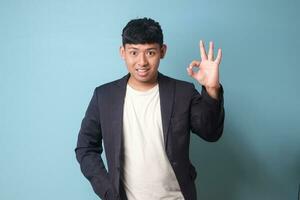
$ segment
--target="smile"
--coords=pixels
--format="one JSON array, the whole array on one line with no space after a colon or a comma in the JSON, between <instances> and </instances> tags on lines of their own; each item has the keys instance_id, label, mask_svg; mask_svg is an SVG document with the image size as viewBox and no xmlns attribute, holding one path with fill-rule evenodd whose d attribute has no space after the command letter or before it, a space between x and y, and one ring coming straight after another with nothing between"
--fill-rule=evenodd
<instances>
[{"instance_id":1,"label":"smile","mask_svg":"<svg viewBox=\"0 0 300 200\"><path fill-rule=\"evenodd\" d=\"M145 77L149 75L149 70L151 69L147 68L146 69L142 68L144 69L136 69L136 72L139 77Z\"/></svg>"},{"instance_id":2,"label":"smile","mask_svg":"<svg viewBox=\"0 0 300 200\"><path fill-rule=\"evenodd\" d=\"M141 72L146 72L150 70L148 69L136 69L136 71Z\"/></svg>"}]
</instances>

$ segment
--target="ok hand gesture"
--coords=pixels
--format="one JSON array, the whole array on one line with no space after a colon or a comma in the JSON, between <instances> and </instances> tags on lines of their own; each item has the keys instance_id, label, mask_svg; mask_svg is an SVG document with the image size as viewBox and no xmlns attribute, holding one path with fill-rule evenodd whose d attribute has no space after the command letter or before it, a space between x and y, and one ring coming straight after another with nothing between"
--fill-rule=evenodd
<instances>
[{"instance_id":1,"label":"ok hand gesture","mask_svg":"<svg viewBox=\"0 0 300 200\"><path fill-rule=\"evenodd\" d=\"M203 41L201 39L200 41L200 51L201 61L196 60L192 61L188 68L187 69L188 74L206 88L208 94L214 98L218 98L218 91L220 87L219 80L219 65L221 61L222 55L222 53L221 49L218 49L218 53L216 59L214 59L213 50L214 50L214 46L213 42L209 42L209 47L208 56L206 53ZM193 71L193 67L197 67L199 71Z\"/></svg>"}]
</instances>

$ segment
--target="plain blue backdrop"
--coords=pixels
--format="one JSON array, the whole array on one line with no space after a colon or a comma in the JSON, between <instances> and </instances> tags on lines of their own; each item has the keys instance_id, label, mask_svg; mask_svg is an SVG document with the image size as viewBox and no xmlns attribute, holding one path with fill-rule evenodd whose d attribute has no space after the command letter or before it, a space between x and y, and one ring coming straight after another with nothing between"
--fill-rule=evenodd
<instances>
[{"instance_id":1,"label":"plain blue backdrop","mask_svg":"<svg viewBox=\"0 0 300 200\"><path fill-rule=\"evenodd\" d=\"M28 1L0 0L0 7L0 153L0 200L7 200L84 200L94 200L98 199L88 182L81 173L74 151L81 122L94 88L99 85L121 77L127 72L119 53L121 41L121 30L130 19L147 16L159 21L163 29L168 50L167 54L160 66L161 72L172 77L196 83L186 73L186 67L193 59L199 59L198 41L202 38L207 44L210 39L215 42L215 46L223 48L223 59L220 67L221 79L224 89L226 116L224 135L218 143L208 143L195 136L191 138L191 159L198 171L197 188L199 200L296 200L300 181L300 89L298 80L300 69L298 60L300 45L299 0L224 0L164 1L160 0L144 1L102 1L98 0L82 1L69 0Z\"/></svg>"}]
</instances>

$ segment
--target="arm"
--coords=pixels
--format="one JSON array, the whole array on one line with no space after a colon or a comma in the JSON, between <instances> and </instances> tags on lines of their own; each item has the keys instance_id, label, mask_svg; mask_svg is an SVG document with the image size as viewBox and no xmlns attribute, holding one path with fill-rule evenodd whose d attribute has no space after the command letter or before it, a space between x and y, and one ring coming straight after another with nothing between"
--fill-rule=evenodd
<instances>
[{"instance_id":1,"label":"arm","mask_svg":"<svg viewBox=\"0 0 300 200\"><path fill-rule=\"evenodd\" d=\"M190 125L192 132L196 134L202 138L207 141L213 142L218 140L221 136L223 131L224 119L225 115L224 108L223 103L224 105L223 98L223 88L221 84L218 95L217 94L218 99L211 97L208 93L205 87L202 87L201 96L195 88L193 93L191 107L191 114Z\"/></svg>"},{"instance_id":2,"label":"arm","mask_svg":"<svg viewBox=\"0 0 300 200\"><path fill-rule=\"evenodd\" d=\"M77 146L75 150L77 161L79 162L81 170L84 176L88 179L92 186L95 193L102 199L106 199L107 191L112 190L112 187L108 175L108 173L101 158L101 155L103 151L102 144L102 138L101 127L100 123L98 101L96 92L96 88L94 93L81 124L81 126L78 137Z\"/></svg>"},{"instance_id":3,"label":"arm","mask_svg":"<svg viewBox=\"0 0 300 200\"><path fill-rule=\"evenodd\" d=\"M206 54L205 48L203 43L204 42L200 41L200 53L201 61L194 60L187 69L188 74L202 85L202 89L201 96L195 88L194 89L192 98L191 109L191 130L195 133L200 136L204 139L208 141L215 141L219 139L222 134L224 121L224 115L223 90L222 86L219 82L219 66L221 61L222 55L221 49L219 49L216 59L214 59L213 51L214 51L214 43L210 41L208 54ZM193 71L193 67L199 68L197 72Z\"/></svg>"}]
</instances>

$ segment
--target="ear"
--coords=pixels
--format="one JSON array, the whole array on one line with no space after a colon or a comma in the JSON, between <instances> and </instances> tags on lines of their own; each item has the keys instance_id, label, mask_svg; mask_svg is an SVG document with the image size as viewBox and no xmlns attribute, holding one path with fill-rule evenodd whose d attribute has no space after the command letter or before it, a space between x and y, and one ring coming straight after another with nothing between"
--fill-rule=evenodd
<instances>
[{"instance_id":1,"label":"ear","mask_svg":"<svg viewBox=\"0 0 300 200\"><path fill-rule=\"evenodd\" d=\"M159 58L163 59L165 57L167 49L167 45L163 44L160 50L161 50L161 57Z\"/></svg>"},{"instance_id":2,"label":"ear","mask_svg":"<svg viewBox=\"0 0 300 200\"><path fill-rule=\"evenodd\" d=\"M120 46L119 53L120 51L120 55L122 59L125 59L125 48L122 44L122 46Z\"/></svg>"}]
</instances>

